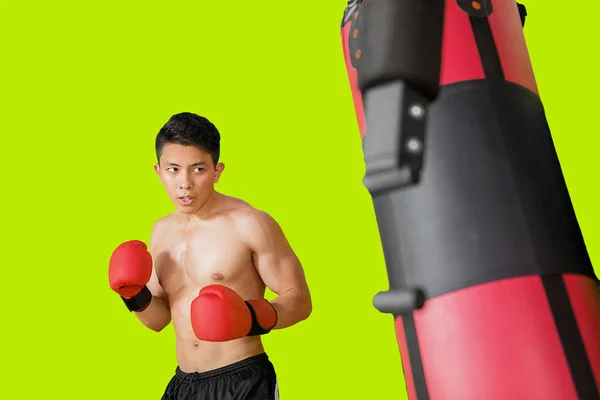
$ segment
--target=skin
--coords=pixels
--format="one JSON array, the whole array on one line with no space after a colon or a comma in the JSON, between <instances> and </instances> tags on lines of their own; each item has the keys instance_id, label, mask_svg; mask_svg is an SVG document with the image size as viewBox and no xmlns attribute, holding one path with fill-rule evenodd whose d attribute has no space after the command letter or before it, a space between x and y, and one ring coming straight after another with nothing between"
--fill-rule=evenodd
<instances>
[{"instance_id":1,"label":"skin","mask_svg":"<svg viewBox=\"0 0 600 400\"><path fill-rule=\"evenodd\" d=\"M258 210L241 200L217 192L214 188L224 169L224 163L214 164L210 154L196 147L166 144L155 170L176 208L175 212L158 220L153 228L149 247L154 263L152 276L148 286L153 295L152 303L144 311L135 313L139 320L150 329L159 332L172 322L176 333L176 351L179 367L185 372L202 372L221 367L264 352L261 336L247 337L227 342L204 342L196 338L192 330L190 318L190 306L202 287L212 284L221 284L234 290L245 300L264 298L266 287L278 295L270 302L278 312L278 322L274 329L284 329L308 318L312 310L311 298L302 266L277 222L265 212ZM178 198L183 195L191 196L193 200L190 205L183 205Z\"/></svg>"}]
</instances>

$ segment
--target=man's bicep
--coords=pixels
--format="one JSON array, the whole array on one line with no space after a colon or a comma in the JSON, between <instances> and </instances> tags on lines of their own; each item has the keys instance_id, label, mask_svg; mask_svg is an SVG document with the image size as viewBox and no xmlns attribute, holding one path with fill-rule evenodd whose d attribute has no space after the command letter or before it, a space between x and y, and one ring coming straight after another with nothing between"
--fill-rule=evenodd
<instances>
[{"instance_id":1,"label":"man's bicep","mask_svg":"<svg viewBox=\"0 0 600 400\"><path fill-rule=\"evenodd\" d=\"M157 243L160 239L162 224L160 219L153 228L150 239L150 243L149 250L152 255L153 261L153 265L151 277L147 285L148 288L154 297L156 297L163 301L167 305L169 305L168 297L161 285L157 275L156 266L156 253Z\"/></svg>"},{"instance_id":2,"label":"man's bicep","mask_svg":"<svg viewBox=\"0 0 600 400\"><path fill-rule=\"evenodd\" d=\"M307 286L304 271L301 262L288 241L281 227L274 219L267 215L263 215L260 222L256 227L260 229L260 233L254 235L253 248L255 256L255 262L258 272L266 286L272 291L279 294L288 290L298 289L307 290Z\"/></svg>"},{"instance_id":3,"label":"man's bicep","mask_svg":"<svg viewBox=\"0 0 600 400\"><path fill-rule=\"evenodd\" d=\"M287 252L270 252L256 253L255 258L255 266L262 280L269 289L275 293L279 294L288 290L295 289L305 289L306 285L305 277L301 262L291 250Z\"/></svg>"}]
</instances>

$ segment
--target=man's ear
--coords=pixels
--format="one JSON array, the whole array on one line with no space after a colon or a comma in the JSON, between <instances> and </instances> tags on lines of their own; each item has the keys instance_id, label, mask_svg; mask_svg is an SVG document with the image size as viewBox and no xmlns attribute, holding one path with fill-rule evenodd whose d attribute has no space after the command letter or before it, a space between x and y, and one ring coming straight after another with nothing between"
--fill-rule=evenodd
<instances>
[{"instance_id":1,"label":"man's ear","mask_svg":"<svg viewBox=\"0 0 600 400\"><path fill-rule=\"evenodd\" d=\"M225 164L221 162L218 162L215 168L214 184L218 182L223 171L225 167Z\"/></svg>"},{"instance_id":2,"label":"man's ear","mask_svg":"<svg viewBox=\"0 0 600 400\"><path fill-rule=\"evenodd\" d=\"M159 178L159 179L163 180L162 179L160 175L160 166L157 162L157 164L154 164L154 169Z\"/></svg>"}]
</instances>

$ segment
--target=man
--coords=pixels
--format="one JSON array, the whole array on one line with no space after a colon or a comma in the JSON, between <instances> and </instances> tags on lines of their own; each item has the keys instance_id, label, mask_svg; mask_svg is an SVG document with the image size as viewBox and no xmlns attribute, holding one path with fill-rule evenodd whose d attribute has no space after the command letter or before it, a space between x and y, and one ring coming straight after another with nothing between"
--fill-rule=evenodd
<instances>
[{"instance_id":1,"label":"man","mask_svg":"<svg viewBox=\"0 0 600 400\"><path fill-rule=\"evenodd\" d=\"M270 400L279 398L275 371L262 345L261 336L275 329L283 329L308 318L312 310L311 299L302 266L276 221L266 213L254 208L244 201L217 192L214 188L224 170L224 164L220 161L220 134L214 125L205 118L189 112L173 115L159 132L156 139L157 162L155 170L176 208L174 212L157 221L153 229L148 250L142 241L131 241L121 244L114 252L110 260L109 277L111 288L122 297L126 305L146 327L158 332L172 322L176 333L176 351L178 363L174 377L169 382L162 399L244 400ZM266 286L278 296L270 302L264 299Z\"/></svg>"}]
</instances>

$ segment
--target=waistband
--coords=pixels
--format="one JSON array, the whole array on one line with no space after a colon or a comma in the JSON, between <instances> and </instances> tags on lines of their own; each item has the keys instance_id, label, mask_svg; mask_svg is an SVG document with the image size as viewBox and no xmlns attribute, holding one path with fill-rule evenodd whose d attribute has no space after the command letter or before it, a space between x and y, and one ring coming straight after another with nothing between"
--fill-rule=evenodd
<instances>
[{"instance_id":1,"label":"waistband","mask_svg":"<svg viewBox=\"0 0 600 400\"><path fill-rule=\"evenodd\" d=\"M179 366L176 369L176 376L183 379L192 377L193 375L194 380L203 380L210 379L235 372L253 365L258 365L269 361L269 359L266 353L260 353L260 354L253 356L247 358L237 362L211 370L202 372L185 372L181 370Z\"/></svg>"}]
</instances>

